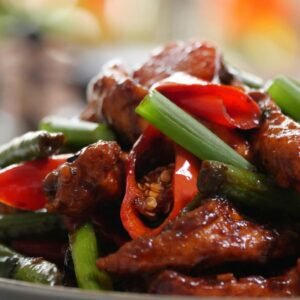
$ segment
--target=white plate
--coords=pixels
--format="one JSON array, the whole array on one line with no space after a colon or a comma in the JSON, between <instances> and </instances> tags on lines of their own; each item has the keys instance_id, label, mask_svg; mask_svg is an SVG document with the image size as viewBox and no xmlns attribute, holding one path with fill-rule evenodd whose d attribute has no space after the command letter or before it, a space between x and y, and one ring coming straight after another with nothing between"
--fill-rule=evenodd
<instances>
[{"instance_id":1,"label":"white plate","mask_svg":"<svg viewBox=\"0 0 300 300\"><path fill-rule=\"evenodd\" d=\"M54 287L50 287L39 285L26 283L19 281L4 279L0 279L0 300L147 300L170 299L170 297L157 296L153 296L144 294L126 293L118 292L90 292L84 291L74 288ZM177 300L184 300L194 298L192 297L173 297Z\"/></svg>"},{"instance_id":2,"label":"white plate","mask_svg":"<svg viewBox=\"0 0 300 300\"><path fill-rule=\"evenodd\" d=\"M165 300L169 299L176 300L190 300L194 299L209 300L235 300L239 299L246 300L254 300L273 299L271 298L267 298L227 297L193 297L171 296L152 295L120 292L89 292L80 290L76 288L55 287L51 287L27 283L19 281L4 279L0 279L0 300L156 300L160 299ZM300 296L295 298L274 298L274 300L279 299L289 299L300 300Z\"/></svg>"}]
</instances>

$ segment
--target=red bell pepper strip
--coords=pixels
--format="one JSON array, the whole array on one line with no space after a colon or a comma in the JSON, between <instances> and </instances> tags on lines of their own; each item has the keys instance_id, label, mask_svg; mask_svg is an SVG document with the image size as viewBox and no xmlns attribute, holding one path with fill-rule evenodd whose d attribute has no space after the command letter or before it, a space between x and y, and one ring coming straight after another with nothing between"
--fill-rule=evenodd
<instances>
[{"instance_id":1,"label":"red bell pepper strip","mask_svg":"<svg viewBox=\"0 0 300 300\"><path fill-rule=\"evenodd\" d=\"M155 85L154 88L164 95L169 99L182 108L196 117L230 128L237 128L245 130L251 129L257 127L259 124L261 113L259 106L252 98L239 88L237 87L210 83L199 80L184 74L178 73Z\"/></svg>"},{"instance_id":2,"label":"red bell pepper strip","mask_svg":"<svg viewBox=\"0 0 300 300\"><path fill-rule=\"evenodd\" d=\"M43 181L46 175L66 161L67 155L59 155L48 158L29 161L19 164L15 164L0 170L0 202L19 209L28 210L32 210L32 211L44 208L46 203L46 198L43 192Z\"/></svg>"},{"instance_id":3,"label":"red bell pepper strip","mask_svg":"<svg viewBox=\"0 0 300 300\"><path fill-rule=\"evenodd\" d=\"M148 227L141 219L138 212L135 207L134 202L137 197L143 197L142 191L138 188L135 169L138 161L145 150L151 146L151 142L162 134L152 126L148 126L147 128L135 145L130 153L127 165L127 172L126 191L121 208L121 219L124 227L133 239L150 233L151 235L159 233L169 220L173 220L188 203L193 200L197 193L197 178L200 167L200 163L199 160L182 148L176 145L175 148L175 168L173 180L173 205L171 211L163 223L159 226L155 228Z\"/></svg>"}]
</instances>

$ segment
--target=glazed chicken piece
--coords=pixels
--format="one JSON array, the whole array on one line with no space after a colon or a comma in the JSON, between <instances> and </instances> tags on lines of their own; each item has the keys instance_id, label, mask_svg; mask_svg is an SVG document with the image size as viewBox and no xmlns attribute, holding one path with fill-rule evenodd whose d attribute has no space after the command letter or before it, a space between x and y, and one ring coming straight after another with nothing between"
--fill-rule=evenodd
<instances>
[{"instance_id":1,"label":"glazed chicken piece","mask_svg":"<svg viewBox=\"0 0 300 300\"><path fill-rule=\"evenodd\" d=\"M93 79L89 84L87 97L89 104L81 116L82 119L96 122L105 121L114 129L118 136L118 140L123 144L129 146L133 144L145 127L147 123L135 114L135 109L142 99L147 95L149 87L154 83L165 78L174 73L180 71L204 80L211 81L218 73L222 65L223 67L221 56L216 48L206 43L194 42L176 42L168 44L158 50L155 50L153 55L138 69L132 74L120 63L112 63L105 66L102 72Z\"/></svg>"},{"instance_id":2,"label":"glazed chicken piece","mask_svg":"<svg viewBox=\"0 0 300 300\"><path fill-rule=\"evenodd\" d=\"M268 229L261 225L252 222L241 216L233 206L225 199L216 198L207 200L202 206L177 219L160 234L153 237L147 236L136 239L126 244L115 253L98 260L97 264L99 268L118 275L132 275L149 272L155 272L166 268L189 269L200 264L204 267L234 261L249 262L253 261L262 263L268 260L292 254L299 249L300 236L296 231L284 230L280 232L274 229Z\"/></svg>"},{"instance_id":3,"label":"glazed chicken piece","mask_svg":"<svg viewBox=\"0 0 300 300\"><path fill-rule=\"evenodd\" d=\"M175 42L169 43L164 46L154 50L150 58L134 72L133 76L140 84L149 88L155 83L170 76L176 72L183 72L206 81L212 81L219 72L222 64L222 57L218 50L213 46L208 43L205 43L197 41L191 41L187 42Z\"/></svg>"},{"instance_id":4,"label":"glazed chicken piece","mask_svg":"<svg viewBox=\"0 0 300 300\"><path fill-rule=\"evenodd\" d=\"M97 207L101 207L106 206L115 201L121 198L124 192L124 164L125 156L116 142L108 142L100 141L85 148L57 169L50 173L44 180L44 190L48 199L47 207L48 211L60 213L68 215L83 215L94 210Z\"/></svg>"},{"instance_id":5,"label":"glazed chicken piece","mask_svg":"<svg viewBox=\"0 0 300 300\"><path fill-rule=\"evenodd\" d=\"M297 266L282 276L272 277L267 279L261 276L252 276L236 279L232 273L218 275L212 278L195 278L181 274L177 272L167 270L160 273L151 284L149 291L150 293L174 295L212 296L218 297L223 296L229 297L233 296L244 297L287 297L300 295L300 262L298 261Z\"/></svg>"},{"instance_id":6,"label":"glazed chicken piece","mask_svg":"<svg viewBox=\"0 0 300 300\"><path fill-rule=\"evenodd\" d=\"M278 184L282 187L295 187L300 193L300 126L299 124L283 114L279 108L270 98L263 94L257 94L255 95L264 114L264 120L255 137L254 142L254 151L257 156L266 170L274 176Z\"/></svg>"},{"instance_id":7,"label":"glazed chicken piece","mask_svg":"<svg viewBox=\"0 0 300 300\"><path fill-rule=\"evenodd\" d=\"M136 82L129 74L121 63L113 63L105 66L102 72L91 81L88 88L88 100L89 104L81 116L82 119L90 121L99 122L104 121L112 127L118 135L119 140L125 144L132 144L139 136L146 123L143 119L139 118L135 113L135 108L139 103L147 94L148 90Z\"/></svg>"}]
</instances>

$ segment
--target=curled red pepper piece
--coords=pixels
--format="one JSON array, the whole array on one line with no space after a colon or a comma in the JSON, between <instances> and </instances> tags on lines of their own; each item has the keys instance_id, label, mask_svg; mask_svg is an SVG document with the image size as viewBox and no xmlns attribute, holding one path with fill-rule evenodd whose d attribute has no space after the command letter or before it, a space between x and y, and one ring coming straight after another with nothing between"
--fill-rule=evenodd
<instances>
[{"instance_id":1,"label":"curled red pepper piece","mask_svg":"<svg viewBox=\"0 0 300 300\"><path fill-rule=\"evenodd\" d=\"M175 168L173 180L173 203L172 208L166 219L157 228L151 228L144 223L135 207L134 201L138 197L143 197L142 191L138 188L136 174L136 165L142 160L142 156L151 145L154 140L164 137L161 133L152 126L148 126L147 128L140 138L136 143L131 151L127 165L127 172L126 191L121 208L121 219L124 227L133 239L148 234L158 234L168 222L176 217L180 212L196 195L198 191L196 182L200 166L199 160L179 146L175 145Z\"/></svg>"},{"instance_id":2,"label":"curled red pepper piece","mask_svg":"<svg viewBox=\"0 0 300 300\"><path fill-rule=\"evenodd\" d=\"M259 124L261 113L259 106L253 99L239 88L233 86L229 86L205 82L184 74L178 73L155 85L154 88L183 109L195 116L218 124L230 128L237 128L247 130L257 127Z\"/></svg>"},{"instance_id":3,"label":"curled red pepper piece","mask_svg":"<svg viewBox=\"0 0 300 300\"><path fill-rule=\"evenodd\" d=\"M16 164L0 170L0 202L19 209L28 210L32 210L32 211L44 208L46 203L46 198L43 192L43 181L46 175L66 161L67 155L61 155L43 159L28 161L20 164Z\"/></svg>"}]
</instances>

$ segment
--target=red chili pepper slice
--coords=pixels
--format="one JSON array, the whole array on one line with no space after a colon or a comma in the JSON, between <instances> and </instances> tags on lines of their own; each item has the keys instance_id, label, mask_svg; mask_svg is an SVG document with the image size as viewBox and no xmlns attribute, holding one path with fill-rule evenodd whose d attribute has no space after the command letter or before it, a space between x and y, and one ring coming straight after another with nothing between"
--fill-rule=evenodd
<instances>
[{"instance_id":1,"label":"red chili pepper slice","mask_svg":"<svg viewBox=\"0 0 300 300\"><path fill-rule=\"evenodd\" d=\"M259 106L253 99L239 88L237 87L210 83L199 80L184 74L176 74L154 86L157 90L183 109L195 116L230 128L237 128L247 130L257 127L259 124L261 113Z\"/></svg>"},{"instance_id":2,"label":"red chili pepper slice","mask_svg":"<svg viewBox=\"0 0 300 300\"><path fill-rule=\"evenodd\" d=\"M0 202L19 209L30 210L36 210L44 208L46 203L46 198L43 192L43 181L46 175L65 162L68 156L64 155L60 155L58 156L54 156L46 159L42 159L25 162L20 164L16 164L0 170Z\"/></svg>"},{"instance_id":3,"label":"red chili pepper slice","mask_svg":"<svg viewBox=\"0 0 300 300\"><path fill-rule=\"evenodd\" d=\"M153 140L162 134L152 126L148 126L148 127L134 146L130 154L127 169L126 191L121 208L121 219L124 227L133 239L148 234L156 234L160 232L166 224L168 222L176 217L180 212L196 195L198 191L196 183L198 174L200 168L200 164L199 160L179 146L175 145L175 168L173 182L173 205L171 211L163 223L159 226L155 228L150 228L142 221L134 204L134 200L138 197L143 197L142 192L139 188L138 189L135 171L136 165L140 157L147 147L150 147Z\"/></svg>"}]
</instances>

